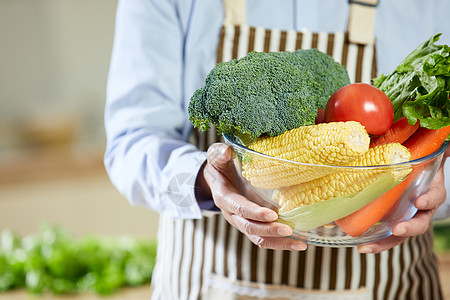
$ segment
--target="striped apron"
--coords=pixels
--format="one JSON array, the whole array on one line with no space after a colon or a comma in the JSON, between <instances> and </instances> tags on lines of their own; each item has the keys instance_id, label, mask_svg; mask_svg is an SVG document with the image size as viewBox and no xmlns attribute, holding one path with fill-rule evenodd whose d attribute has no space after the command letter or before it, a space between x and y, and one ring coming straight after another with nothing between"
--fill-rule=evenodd
<instances>
[{"instance_id":1,"label":"striped apron","mask_svg":"<svg viewBox=\"0 0 450 300\"><path fill-rule=\"evenodd\" d=\"M442 299L436 260L433 250L432 230L421 236L409 238L403 244L378 254L360 254L356 248L342 248L322 247L311 245L303 252L262 249L252 244L246 236L227 223L221 214L213 214L198 220L176 219L161 216L159 225L157 261L152 282L154 299L284 299L396 299L427 299L431 300ZM369 82L376 74L375 44L362 45L349 42L348 33L315 33L303 31L268 29L250 27L245 24L226 24L222 27L216 62L239 58L251 51L291 51L297 49L316 48L327 53L347 67L351 82ZM218 140L216 133L212 130L206 133L194 132L193 141L202 151Z\"/></svg>"}]
</instances>

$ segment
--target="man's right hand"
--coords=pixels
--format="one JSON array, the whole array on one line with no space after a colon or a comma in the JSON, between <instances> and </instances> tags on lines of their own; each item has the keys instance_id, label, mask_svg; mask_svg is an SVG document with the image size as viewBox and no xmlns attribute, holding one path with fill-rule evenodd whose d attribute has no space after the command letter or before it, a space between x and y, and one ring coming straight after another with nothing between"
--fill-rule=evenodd
<instances>
[{"instance_id":1,"label":"man's right hand","mask_svg":"<svg viewBox=\"0 0 450 300\"><path fill-rule=\"evenodd\" d=\"M202 174L210 190L216 206L221 209L223 216L229 223L247 236L253 243L262 248L282 250L305 250L307 246L306 243L288 238L292 233L292 229L287 225L276 222L278 216L276 212L268 208L260 206L241 195L239 191L238 184L231 156L231 149L223 143L216 143L209 148L207 154L207 161Z\"/></svg>"}]
</instances>

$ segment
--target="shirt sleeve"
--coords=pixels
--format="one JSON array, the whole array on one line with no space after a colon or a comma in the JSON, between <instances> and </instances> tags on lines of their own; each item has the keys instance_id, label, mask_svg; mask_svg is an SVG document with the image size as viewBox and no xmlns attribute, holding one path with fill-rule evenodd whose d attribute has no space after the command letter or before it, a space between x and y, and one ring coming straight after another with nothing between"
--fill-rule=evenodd
<instances>
[{"instance_id":1,"label":"shirt sleeve","mask_svg":"<svg viewBox=\"0 0 450 300\"><path fill-rule=\"evenodd\" d=\"M199 169L206 159L206 154L187 142L190 126L183 99L183 43L186 34L183 29L180 13L175 5L169 1L124 0L119 2L117 9L115 35L107 86L107 99L105 109L105 125L107 142L104 160L106 170L113 184L129 201L132 205L143 205L173 218L201 218L202 212L195 199L194 190L195 180Z\"/></svg>"}]
</instances>

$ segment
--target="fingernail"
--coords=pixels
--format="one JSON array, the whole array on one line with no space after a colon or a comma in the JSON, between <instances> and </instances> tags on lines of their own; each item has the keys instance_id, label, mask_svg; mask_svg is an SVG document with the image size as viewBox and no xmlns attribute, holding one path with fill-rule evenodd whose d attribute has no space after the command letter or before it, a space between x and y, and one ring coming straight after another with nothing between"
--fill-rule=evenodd
<instances>
[{"instance_id":1,"label":"fingernail","mask_svg":"<svg viewBox=\"0 0 450 300\"><path fill-rule=\"evenodd\" d=\"M370 247L366 246L363 246L361 247L357 250L361 253L372 253L373 251L374 250Z\"/></svg>"},{"instance_id":2,"label":"fingernail","mask_svg":"<svg viewBox=\"0 0 450 300\"><path fill-rule=\"evenodd\" d=\"M296 251L301 251L306 250L307 247L306 244L302 243L293 243L291 246L292 249Z\"/></svg>"},{"instance_id":3,"label":"fingernail","mask_svg":"<svg viewBox=\"0 0 450 300\"><path fill-rule=\"evenodd\" d=\"M292 235L292 230L290 228L282 227L280 228L278 228L277 233L281 236L288 236Z\"/></svg>"},{"instance_id":4,"label":"fingernail","mask_svg":"<svg viewBox=\"0 0 450 300\"><path fill-rule=\"evenodd\" d=\"M214 159L218 158L218 159L222 158L225 154L228 147L225 145L214 144L212 150L215 152L211 152L210 159ZM209 153L209 148L208 151Z\"/></svg>"},{"instance_id":5,"label":"fingernail","mask_svg":"<svg viewBox=\"0 0 450 300\"><path fill-rule=\"evenodd\" d=\"M270 212L266 212L264 215L265 220L270 221L274 221L278 218L278 214L277 213L273 211L268 211Z\"/></svg>"},{"instance_id":6,"label":"fingernail","mask_svg":"<svg viewBox=\"0 0 450 300\"><path fill-rule=\"evenodd\" d=\"M221 147L219 149L219 154L222 156L224 156L228 148L229 147L225 145L221 145Z\"/></svg>"}]
</instances>

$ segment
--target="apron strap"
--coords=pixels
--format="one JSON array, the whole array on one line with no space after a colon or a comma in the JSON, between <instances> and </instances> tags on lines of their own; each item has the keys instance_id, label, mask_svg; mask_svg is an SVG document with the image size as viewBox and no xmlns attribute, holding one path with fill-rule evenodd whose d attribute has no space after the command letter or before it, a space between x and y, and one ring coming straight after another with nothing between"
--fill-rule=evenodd
<instances>
[{"instance_id":1,"label":"apron strap","mask_svg":"<svg viewBox=\"0 0 450 300\"><path fill-rule=\"evenodd\" d=\"M376 8L378 4L379 0L349 0L350 5L350 9L348 23L348 30L350 42L358 44L372 44L374 41L374 28ZM246 0L223 0L225 18L224 21L224 25L240 25L246 23Z\"/></svg>"},{"instance_id":2,"label":"apron strap","mask_svg":"<svg viewBox=\"0 0 450 300\"><path fill-rule=\"evenodd\" d=\"M372 44L374 41L374 28L376 7L378 4L378 0L349 0L350 8L348 23L348 27L349 41L353 43L360 44Z\"/></svg>"},{"instance_id":3,"label":"apron strap","mask_svg":"<svg viewBox=\"0 0 450 300\"><path fill-rule=\"evenodd\" d=\"M241 25L246 23L246 0L223 0L225 18L224 21L224 25Z\"/></svg>"}]
</instances>

